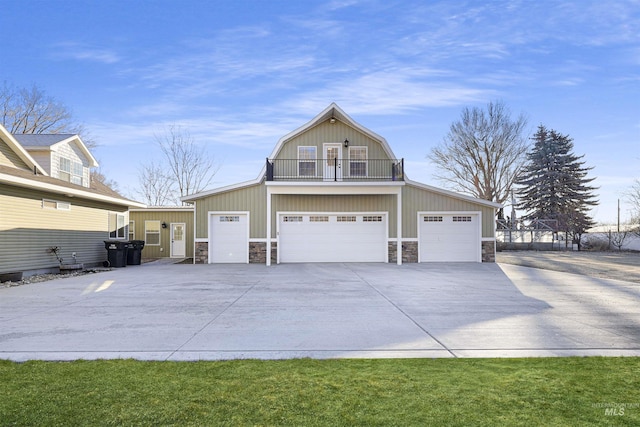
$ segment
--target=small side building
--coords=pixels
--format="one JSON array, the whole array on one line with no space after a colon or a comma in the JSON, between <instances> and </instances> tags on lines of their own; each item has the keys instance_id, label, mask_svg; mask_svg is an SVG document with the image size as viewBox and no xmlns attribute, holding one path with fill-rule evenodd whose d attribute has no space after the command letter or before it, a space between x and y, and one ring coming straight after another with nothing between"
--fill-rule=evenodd
<instances>
[{"instance_id":1,"label":"small side building","mask_svg":"<svg viewBox=\"0 0 640 427\"><path fill-rule=\"evenodd\" d=\"M143 258L192 258L194 245L194 211L193 206L166 207L149 207L141 209L137 208L129 210L129 240L137 240L144 241L145 245L142 254Z\"/></svg>"}]
</instances>

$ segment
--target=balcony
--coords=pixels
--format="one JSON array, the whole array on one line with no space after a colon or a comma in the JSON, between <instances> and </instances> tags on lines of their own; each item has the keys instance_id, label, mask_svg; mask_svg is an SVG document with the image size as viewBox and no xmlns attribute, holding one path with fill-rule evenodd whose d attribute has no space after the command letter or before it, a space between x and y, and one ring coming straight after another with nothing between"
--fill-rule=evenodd
<instances>
[{"instance_id":1,"label":"balcony","mask_svg":"<svg viewBox=\"0 0 640 427\"><path fill-rule=\"evenodd\" d=\"M404 181L404 159L372 159L364 160L324 159L270 159L266 158L266 181L324 181L328 182L349 181Z\"/></svg>"}]
</instances>

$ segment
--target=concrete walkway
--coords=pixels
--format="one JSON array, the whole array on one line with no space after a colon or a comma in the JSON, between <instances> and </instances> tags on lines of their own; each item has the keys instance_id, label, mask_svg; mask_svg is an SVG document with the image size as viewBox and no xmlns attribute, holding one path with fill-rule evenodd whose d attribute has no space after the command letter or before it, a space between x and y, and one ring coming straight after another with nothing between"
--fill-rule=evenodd
<instances>
[{"instance_id":1,"label":"concrete walkway","mask_svg":"<svg viewBox=\"0 0 640 427\"><path fill-rule=\"evenodd\" d=\"M0 289L0 358L21 361L31 359L60 360L108 358L133 358L145 360L212 360L242 358L279 359L283 358L492 357L595 355L640 355L640 288L638 284L510 265L482 264L295 264L266 267L262 265L167 265L150 263L101 273L15 287Z\"/></svg>"}]
</instances>

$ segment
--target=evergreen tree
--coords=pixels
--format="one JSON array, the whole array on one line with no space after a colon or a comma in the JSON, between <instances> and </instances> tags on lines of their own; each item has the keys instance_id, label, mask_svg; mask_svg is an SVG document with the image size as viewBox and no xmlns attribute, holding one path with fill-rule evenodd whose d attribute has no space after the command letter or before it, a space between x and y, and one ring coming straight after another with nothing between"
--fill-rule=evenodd
<instances>
[{"instance_id":1,"label":"evergreen tree","mask_svg":"<svg viewBox=\"0 0 640 427\"><path fill-rule=\"evenodd\" d=\"M587 174L593 167L585 167L585 162L580 160L585 156L576 156L573 152L573 140L568 135L564 135L540 125L536 133L532 138L534 145L527 155L527 160L517 180L520 201L517 207L527 212L523 219L554 220L558 223L555 231L562 231L576 240L589 228L596 224L588 214L589 208L599 204L593 191L597 188L589 185L595 178L588 178Z\"/></svg>"}]
</instances>

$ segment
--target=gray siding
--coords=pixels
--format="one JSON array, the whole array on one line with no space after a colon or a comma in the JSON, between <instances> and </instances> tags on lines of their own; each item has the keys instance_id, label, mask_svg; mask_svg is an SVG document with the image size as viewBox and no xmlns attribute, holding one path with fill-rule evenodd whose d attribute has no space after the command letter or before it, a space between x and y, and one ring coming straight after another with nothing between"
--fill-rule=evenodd
<instances>
[{"instance_id":1,"label":"gray siding","mask_svg":"<svg viewBox=\"0 0 640 427\"><path fill-rule=\"evenodd\" d=\"M494 209L490 207L486 207L482 205L429 191L412 185L406 185L403 189L403 231L404 237L411 238L417 238L417 212L424 211L482 211L482 237L493 238L495 234Z\"/></svg>"},{"instance_id":2,"label":"gray siding","mask_svg":"<svg viewBox=\"0 0 640 427\"><path fill-rule=\"evenodd\" d=\"M131 211L129 214L129 219L134 222L133 239L145 241L145 220L156 220L167 223L167 229L160 229L160 246L154 246L145 245L142 254L142 258L157 258L170 257L170 245L171 241L170 226L171 223L186 223L186 257L193 257L194 240L193 219L193 211L174 211L170 210L164 211Z\"/></svg>"},{"instance_id":3,"label":"gray siding","mask_svg":"<svg viewBox=\"0 0 640 427\"><path fill-rule=\"evenodd\" d=\"M327 121L304 132L285 142L277 156L276 159L298 159L298 146L313 146L317 147L317 156L319 159L323 158L323 143L341 143L348 138L350 146L364 146L368 147L368 159L388 159L389 157L384 151L380 143L355 129L339 121L332 125ZM348 148L343 148L343 159L348 159Z\"/></svg>"},{"instance_id":4,"label":"gray siding","mask_svg":"<svg viewBox=\"0 0 640 427\"><path fill-rule=\"evenodd\" d=\"M208 238L208 212L215 211L250 211L250 238L260 238L264 239L266 235L266 188L264 184L257 184L251 186L206 197L197 201L196 206L196 216L197 220L196 227L197 232L196 238Z\"/></svg>"},{"instance_id":5,"label":"gray siding","mask_svg":"<svg viewBox=\"0 0 640 427\"><path fill-rule=\"evenodd\" d=\"M0 272L37 270L51 268L59 265L56 257L47 250L55 245L61 248L60 254L65 262L72 262L72 252L76 252L78 261L88 266L100 264L105 260L107 255L103 241L109 239L108 226L108 212L126 213L126 207L97 202L86 201L76 198L69 198L44 192L5 186L0 186ZM70 210L47 209L42 207L42 199L47 199L70 203Z\"/></svg>"},{"instance_id":6,"label":"gray siding","mask_svg":"<svg viewBox=\"0 0 640 427\"><path fill-rule=\"evenodd\" d=\"M283 212L388 212L389 237L393 238L397 236L396 227L396 195L345 195L341 196L331 195L272 195L272 237L276 238L276 225L277 221L276 214L278 211Z\"/></svg>"}]
</instances>

